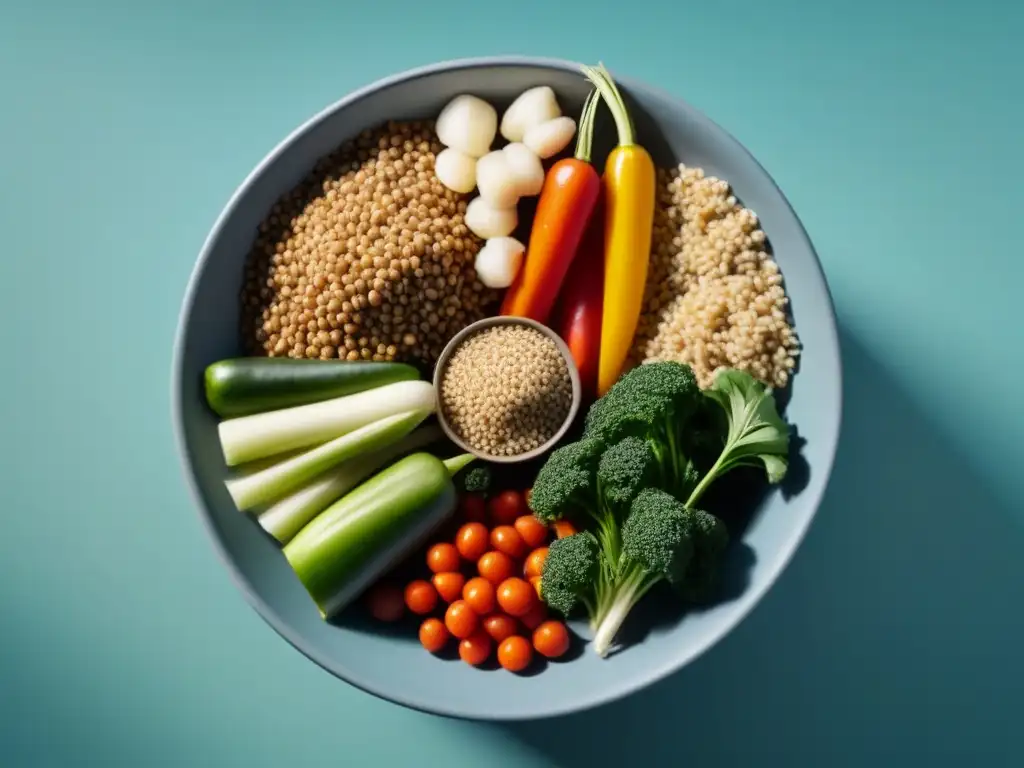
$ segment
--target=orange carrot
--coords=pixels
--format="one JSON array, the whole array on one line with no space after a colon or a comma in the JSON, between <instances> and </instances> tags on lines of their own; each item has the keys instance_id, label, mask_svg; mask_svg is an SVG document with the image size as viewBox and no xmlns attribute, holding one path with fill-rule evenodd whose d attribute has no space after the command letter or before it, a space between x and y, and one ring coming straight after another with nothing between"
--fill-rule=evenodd
<instances>
[{"instance_id":1,"label":"orange carrot","mask_svg":"<svg viewBox=\"0 0 1024 768\"><path fill-rule=\"evenodd\" d=\"M549 170L539 197L524 263L516 279L505 294L500 315L526 317L546 324L570 265L575 257L601 190L601 180L590 160L594 113L600 99L594 90L588 97L581 116L575 156L558 161Z\"/></svg>"}]
</instances>

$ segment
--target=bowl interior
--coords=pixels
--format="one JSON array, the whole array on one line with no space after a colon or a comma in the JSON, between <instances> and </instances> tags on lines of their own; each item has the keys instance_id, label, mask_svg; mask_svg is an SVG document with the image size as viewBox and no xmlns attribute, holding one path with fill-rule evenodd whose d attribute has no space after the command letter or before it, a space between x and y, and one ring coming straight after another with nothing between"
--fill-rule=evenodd
<instances>
[{"instance_id":1,"label":"bowl interior","mask_svg":"<svg viewBox=\"0 0 1024 768\"><path fill-rule=\"evenodd\" d=\"M437 660L419 647L414 624L386 631L363 620L359 611L350 611L335 623L324 623L273 541L250 519L235 509L223 485L226 471L218 448L215 419L205 406L201 382L204 368L215 360L239 354L238 307L244 261L257 227L281 193L298 183L317 160L350 136L389 119L433 118L449 99L463 92L479 94L501 109L526 88L543 83L554 87L565 114L578 115L589 89L575 65L563 62L504 59L460 62L426 68L366 88L319 114L287 138L246 180L218 220L197 265L182 312L174 371L175 424L187 477L213 540L246 598L279 633L315 662L360 688L411 707L456 716L493 719L531 718L578 710L625 695L681 667L717 641L751 609L788 561L816 510L830 471L839 430L840 386L838 347L829 293L815 255L801 225L768 175L738 143L700 113L675 98L617 76L634 116L639 139L662 166L683 162L729 181L739 199L758 214L784 276L802 346L801 365L788 393L787 415L804 440L802 486L790 493L776 489L761 500L738 540L731 546L725 567L730 596L710 609L685 613L653 596L630 624L649 626L642 641L603 661L588 649L576 649L570 662L549 664L540 674L527 677L474 669L456 660ZM613 142L610 120L602 113L595 141L595 158L600 162Z\"/></svg>"}]
</instances>

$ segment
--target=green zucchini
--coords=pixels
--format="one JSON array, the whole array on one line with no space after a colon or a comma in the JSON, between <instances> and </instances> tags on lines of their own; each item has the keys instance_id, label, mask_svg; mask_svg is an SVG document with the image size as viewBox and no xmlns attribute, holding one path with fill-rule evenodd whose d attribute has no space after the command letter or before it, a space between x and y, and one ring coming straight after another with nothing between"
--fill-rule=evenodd
<instances>
[{"instance_id":1,"label":"green zucchini","mask_svg":"<svg viewBox=\"0 0 1024 768\"><path fill-rule=\"evenodd\" d=\"M419 371L411 365L394 362L324 360L254 357L221 360L208 366L205 372L205 391L208 404L220 416L229 418L317 402L360 392L395 382L420 379Z\"/></svg>"},{"instance_id":2,"label":"green zucchini","mask_svg":"<svg viewBox=\"0 0 1024 768\"><path fill-rule=\"evenodd\" d=\"M313 519L283 549L284 555L325 619L337 614L374 581L411 552L455 510L456 492L451 477L474 458L466 454L444 461L428 453L417 452L398 461L352 490Z\"/></svg>"}]
</instances>

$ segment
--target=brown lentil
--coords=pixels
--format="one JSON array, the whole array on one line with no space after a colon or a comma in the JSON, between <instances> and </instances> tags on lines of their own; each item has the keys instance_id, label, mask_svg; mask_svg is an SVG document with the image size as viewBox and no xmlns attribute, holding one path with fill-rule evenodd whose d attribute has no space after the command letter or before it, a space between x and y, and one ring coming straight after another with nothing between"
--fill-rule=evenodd
<instances>
[{"instance_id":1,"label":"brown lentil","mask_svg":"<svg viewBox=\"0 0 1024 768\"><path fill-rule=\"evenodd\" d=\"M765 383L781 389L785 387L794 369L800 346L788 315L788 303L778 266L766 250L766 239L755 214L739 204L725 181L704 174L703 170L682 165L675 169L658 171L658 194L644 307L633 349L634 362L671 359L691 365L701 387L710 386L718 369L727 367L744 370Z\"/></svg>"},{"instance_id":2,"label":"brown lentil","mask_svg":"<svg viewBox=\"0 0 1024 768\"><path fill-rule=\"evenodd\" d=\"M566 419L572 403L572 384L567 364L555 343L548 337L534 328L519 325L496 325L474 333L461 343L449 359L441 382L440 401L448 422L457 435L476 450L495 456L516 456L537 448L554 436Z\"/></svg>"},{"instance_id":3,"label":"brown lentil","mask_svg":"<svg viewBox=\"0 0 1024 768\"><path fill-rule=\"evenodd\" d=\"M462 328L486 315L498 295L482 286L472 265L483 242L470 233L463 220L468 198L445 188L434 175L434 160L441 147L429 122L389 123L348 142L320 162L298 186L278 200L260 227L247 263L243 293L242 328L247 350L255 355L386 360L401 359L431 364L451 337Z\"/></svg>"}]
</instances>

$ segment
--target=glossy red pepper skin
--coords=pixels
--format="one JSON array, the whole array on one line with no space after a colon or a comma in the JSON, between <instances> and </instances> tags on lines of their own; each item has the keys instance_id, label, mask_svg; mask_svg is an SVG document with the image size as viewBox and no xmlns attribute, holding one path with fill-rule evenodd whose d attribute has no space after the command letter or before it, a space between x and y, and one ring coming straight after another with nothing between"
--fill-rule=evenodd
<instances>
[{"instance_id":1,"label":"glossy red pepper skin","mask_svg":"<svg viewBox=\"0 0 1024 768\"><path fill-rule=\"evenodd\" d=\"M578 369L584 397L589 400L596 396L603 307L604 265L604 201L599 198L575 257L566 276L556 309L553 327L567 344Z\"/></svg>"}]
</instances>

